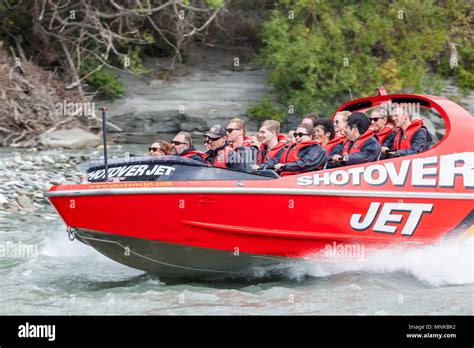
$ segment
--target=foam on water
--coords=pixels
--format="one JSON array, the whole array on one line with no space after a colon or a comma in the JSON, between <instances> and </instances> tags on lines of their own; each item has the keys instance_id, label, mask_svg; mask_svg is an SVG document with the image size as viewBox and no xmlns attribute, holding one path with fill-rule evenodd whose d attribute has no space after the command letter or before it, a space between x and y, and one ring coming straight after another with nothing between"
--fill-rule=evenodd
<instances>
[{"instance_id":1,"label":"foam on water","mask_svg":"<svg viewBox=\"0 0 474 348\"><path fill-rule=\"evenodd\" d=\"M296 264L291 268L290 275L298 278L305 275L316 277L324 277L346 272L361 272L378 273L401 272L410 274L419 280L434 286L465 284L474 283L474 235L467 239L443 242L437 244L406 249L395 247L375 250L368 252L362 257L340 258L336 257L332 258L321 257L321 253L314 255L314 259L302 263Z\"/></svg>"},{"instance_id":2,"label":"foam on water","mask_svg":"<svg viewBox=\"0 0 474 348\"><path fill-rule=\"evenodd\" d=\"M43 255L51 257L59 257L94 256L100 254L92 248L84 244L77 241L72 242L68 239L67 234L63 226L63 231L56 233L53 238L46 237L44 244L46 246L40 250L40 255Z\"/></svg>"}]
</instances>

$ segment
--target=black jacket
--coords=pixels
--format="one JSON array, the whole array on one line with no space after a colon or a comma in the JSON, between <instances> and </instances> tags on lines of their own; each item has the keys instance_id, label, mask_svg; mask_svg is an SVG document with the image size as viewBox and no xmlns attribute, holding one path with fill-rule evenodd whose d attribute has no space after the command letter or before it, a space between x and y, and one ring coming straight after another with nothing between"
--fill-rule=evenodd
<instances>
[{"instance_id":1,"label":"black jacket","mask_svg":"<svg viewBox=\"0 0 474 348\"><path fill-rule=\"evenodd\" d=\"M239 155L236 151L232 150L230 150L228 158L227 156L226 162L227 168L236 170L241 171L245 171L245 167L241 160ZM229 145L227 143L215 150L210 149L205 154L209 156L205 160L211 164L214 164L214 162L217 156L221 150L222 150Z\"/></svg>"}]
</instances>

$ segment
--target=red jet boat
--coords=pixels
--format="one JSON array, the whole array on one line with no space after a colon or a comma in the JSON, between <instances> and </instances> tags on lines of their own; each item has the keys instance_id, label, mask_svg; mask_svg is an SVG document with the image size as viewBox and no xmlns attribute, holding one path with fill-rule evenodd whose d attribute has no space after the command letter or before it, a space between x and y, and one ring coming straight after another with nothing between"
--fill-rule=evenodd
<instances>
[{"instance_id":1,"label":"red jet boat","mask_svg":"<svg viewBox=\"0 0 474 348\"><path fill-rule=\"evenodd\" d=\"M70 235L118 262L166 278L211 278L240 274L256 267L264 267L290 260L301 260L325 250L328 246L357 244L376 248L389 245L416 245L436 242L443 239L473 233L474 213L473 189L474 185L474 125L472 116L460 106L444 98L427 95L395 94L369 97L348 102L337 110L370 112L389 103L397 103L414 106L434 140L432 148L420 154L284 177L269 173L250 174L209 166L195 161L172 156L159 158L143 157L109 161L108 182L104 181L104 164L95 162L87 164L88 182L75 185L55 185L45 194L66 224Z\"/></svg>"}]
</instances>

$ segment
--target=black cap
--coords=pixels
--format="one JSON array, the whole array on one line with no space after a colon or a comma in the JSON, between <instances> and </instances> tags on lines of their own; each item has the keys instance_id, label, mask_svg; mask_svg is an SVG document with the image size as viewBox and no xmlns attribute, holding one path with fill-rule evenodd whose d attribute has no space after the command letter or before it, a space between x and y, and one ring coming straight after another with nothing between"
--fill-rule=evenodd
<instances>
[{"instance_id":1,"label":"black cap","mask_svg":"<svg viewBox=\"0 0 474 348\"><path fill-rule=\"evenodd\" d=\"M213 125L205 135L205 136L210 138L213 139L217 139L222 137L226 135L226 129L220 125Z\"/></svg>"}]
</instances>

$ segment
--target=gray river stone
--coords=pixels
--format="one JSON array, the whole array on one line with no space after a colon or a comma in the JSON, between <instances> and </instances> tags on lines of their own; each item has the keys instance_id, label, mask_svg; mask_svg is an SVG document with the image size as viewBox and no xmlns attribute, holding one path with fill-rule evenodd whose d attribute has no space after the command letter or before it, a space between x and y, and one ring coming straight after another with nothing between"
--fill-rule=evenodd
<instances>
[{"instance_id":1,"label":"gray river stone","mask_svg":"<svg viewBox=\"0 0 474 348\"><path fill-rule=\"evenodd\" d=\"M96 135L79 128L74 128L67 130L59 130L47 133L41 134L38 138L38 143L42 145L47 148L64 148L75 149L95 147L101 143L101 139Z\"/></svg>"},{"instance_id":2,"label":"gray river stone","mask_svg":"<svg viewBox=\"0 0 474 348\"><path fill-rule=\"evenodd\" d=\"M47 155L43 155L41 158L42 161L46 163L53 164L56 162L48 156Z\"/></svg>"},{"instance_id":3,"label":"gray river stone","mask_svg":"<svg viewBox=\"0 0 474 348\"><path fill-rule=\"evenodd\" d=\"M29 194L29 192L21 188L15 188L16 193L20 194L18 195L23 195L25 196Z\"/></svg>"},{"instance_id":4,"label":"gray river stone","mask_svg":"<svg viewBox=\"0 0 474 348\"><path fill-rule=\"evenodd\" d=\"M20 168L18 169L23 170L28 170L28 171L33 169L33 163L31 162L26 162L26 161L18 167Z\"/></svg>"},{"instance_id":5,"label":"gray river stone","mask_svg":"<svg viewBox=\"0 0 474 348\"><path fill-rule=\"evenodd\" d=\"M8 199L1 193L0 194L0 205L2 205L8 203Z\"/></svg>"},{"instance_id":6,"label":"gray river stone","mask_svg":"<svg viewBox=\"0 0 474 348\"><path fill-rule=\"evenodd\" d=\"M32 204L29 198L25 196L20 196L16 197L16 200L19 206L20 206L27 209L33 208Z\"/></svg>"}]
</instances>

